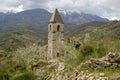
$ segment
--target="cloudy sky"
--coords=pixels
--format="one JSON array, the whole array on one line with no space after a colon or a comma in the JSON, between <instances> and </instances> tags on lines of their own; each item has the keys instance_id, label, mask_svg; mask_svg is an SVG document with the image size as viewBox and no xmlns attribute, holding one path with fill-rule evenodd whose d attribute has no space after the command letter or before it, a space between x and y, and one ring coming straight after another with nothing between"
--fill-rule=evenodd
<instances>
[{"instance_id":1,"label":"cloudy sky","mask_svg":"<svg viewBox=\"0 0 120 80\"><path fill-rule=\"evenodd\" d=\"M57 8L62 11L62 10L75 12L84 13L88 13L97 15L103 17L111 19L120 19L120 0L0 0L0 12L5 12L10 11L19 12L24 10L38 8L42 8L46 9L50 11L52 11L56 8Z\"/></svg>"}]
</instances>

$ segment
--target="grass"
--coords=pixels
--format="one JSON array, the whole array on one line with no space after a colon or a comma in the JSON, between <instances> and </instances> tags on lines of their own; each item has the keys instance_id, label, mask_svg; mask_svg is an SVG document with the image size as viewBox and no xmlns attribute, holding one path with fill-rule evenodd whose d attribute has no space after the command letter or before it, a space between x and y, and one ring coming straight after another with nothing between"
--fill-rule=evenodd
<instances>
[{"instance_id":1,"label":"grass","mask_svg":"<svg viewBox=\"0 0 120 80\"><path fill-rule=\"evenodd\" d=\"M107 49L102 42L91 42L88 44L82 45L79 50L78 49L76 56L77 54L77 60L79 64L86 61L90 60L92 58L100 58L106 55L108 51Z\"/></svg>"},{"instance_id":2,"label":"grass","mask_svg":"<svg viewBox=\"0 0 120 80\"><path fill-rule=\"evenodd\" d=\"M45 70L43 71L42 74L39 75L39 80L46 80L47 77L55 70L55 66L51 66L50 68L43 69Z\"/></svg>"},{"instance_id":3,"label":"grass","mask_svg":"<svg viewBox=\"0 0 120 80\"><path fill-rule=\"evenodd\" d=\"M89 72L94 73L105 73L105 75L109 77L112 76L119 76L120 74L120 68L115 68L117 69L104 70L106 69L87 69Z\"/></svg>"},{"instance_id":4,"label":"grass","mask_svg":"<svg viewBox=\"0 0 120 80\"><path fill-rule=\"evenodd\" d=\"M33 72L23 72L25 73L18 74L11 79L12 80L36 80L35 76Z\"/></svg>"},{"instance_id":5,"label":"grass","mask_svg":"<svg viewBox=\"0 0 120 80\"><path fill-rule=\"evenodd\" d=\"M115 41L111 42L108 46L109 46L109 50L112 51L116 52L120 52L120 40Z\"/></svg>"},{"instance_id":6,"label":"grass","mask_svg":"<svg viewBox=\"0 0 120 80\"><path fill-rule=\"evenodd\" d=\"M0 80L10 80L10 74L9 70L2 69L4 70L0 71Z\"/></svg>"},{"instance_id":7,"label":"grass","mask_svg":"<svg viewBox=\"0 0 120 80\"><path fill-rule=\"evenodd\" d=\"M120 68L110 69L90 69L92 68L85 69L78 67L76 68L79 72L84 71L88 71L90 73L94 73L98 74L101 73L105 73L105 76L110 77L115 77L120 76Z\"/></svg>"}]
</instances>

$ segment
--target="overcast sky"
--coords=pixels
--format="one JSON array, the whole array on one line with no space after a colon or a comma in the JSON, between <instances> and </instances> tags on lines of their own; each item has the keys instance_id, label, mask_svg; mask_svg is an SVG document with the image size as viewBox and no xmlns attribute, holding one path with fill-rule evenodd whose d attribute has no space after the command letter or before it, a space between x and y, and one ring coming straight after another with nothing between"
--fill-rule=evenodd
<instances>
[{"instance_id":1,"label":"overcast sky","mask_svg":"<svg viewBox=\"0 0 120 80\"><path fill-rule=\"evenodd\" d=\"M97 15L103 17L111 19L120 19L120 0L0 0L0 12L4 12L11 11L11 10L15 12L19 12L24 10L38 8L42 8L46 9L50 11L52 11L56 8L57 8L62 11L63 10L75 12L74 11L81 13L81 12L84 13L89 13Z\"/></svg>"}]
</instances>

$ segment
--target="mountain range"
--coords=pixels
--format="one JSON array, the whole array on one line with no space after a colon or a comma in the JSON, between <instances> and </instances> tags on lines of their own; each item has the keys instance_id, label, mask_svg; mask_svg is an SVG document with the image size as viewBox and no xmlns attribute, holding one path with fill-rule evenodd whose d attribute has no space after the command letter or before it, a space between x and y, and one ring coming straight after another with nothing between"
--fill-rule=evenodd
<instances>
[{"instance_id":1,"label":"mountain range","mask_svg":"<svg viewBox=\"0 0 120 80\"><path fill-rule=\"evenodd\" d=\"M43 31L47 31L47 25L52 14L52 13L47 11L47 10L42 9L38 8L40 9L36 9L26 10L21 12L15 13L0 13L0 30L9 30L17 28L17 29L20 28L27 28L25 27L31 28L35 28L39 29ZM65 27L66 25L65 29L67 30L71 27L75 26L76 25L82 24L94 21L103 22L109 22L109 20L105 18L102 18L98 16L90 14L80 13L73 12L73 13L68 12L64 13L66 12L61 12L61 16L62 16L64 23L65 21Z\"/></svg>"}]
</instances>

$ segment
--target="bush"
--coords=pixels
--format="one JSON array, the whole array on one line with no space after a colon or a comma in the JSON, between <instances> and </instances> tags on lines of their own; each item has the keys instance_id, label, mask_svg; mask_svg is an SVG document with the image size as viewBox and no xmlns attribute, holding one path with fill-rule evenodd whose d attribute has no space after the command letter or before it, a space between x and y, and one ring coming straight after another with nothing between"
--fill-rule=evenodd
<instances>
[{"instance_id":1,"label":"bush","mask_svg":"<svg viewBox=\"0 0 120 80\"><path fill-rule=\"evenodd\" d=\"M106 55L106 50L104 46L99 46L97 50L96 49L98 58L100 58Z\"/></svg>"},{"instance_id":2,"label":"bush","mask_svg":"<svg viewBox=\"0 0 120 80\"><path fill-rule=\"evenodd\" d=\"M120 52L120 40L116 41L113 41L115 42L111 45L112 49L111 50L115 52Z\"/></svg>"},{"instance_id":3,"label":"bush","mask_svg":"<svg viewBox=\"0 0 120 80\"><path fill-rule=\"evenodd\" d=\"M0 80L10 80L9 77L10 79L10 74L8 70L2 70L0 73Z\"/></svg>"},{"instance_id":4,"label":"bush","mask_svg":"<svg viewBox=\"0 0 120 80\"><path fill-rule=\"evenodd\" d=\"M77 61L77 64L81 64L79 63L84 62L91 59L92 58L96 57L96 55L94 47L90 45L85 45L81 47L80 51L77 55L77 59L76 57Z\"/></svg>"},{"instance_id":5,"label":"bush","mask_svg":"<svg viewBox=\"0 0 120 80\"><path fill-rule=\"evenodd\" d=\"M15 64L13 68L14 68L15 71L19 70L22 71L26 71L26 66L25 65L21 63L22 64Z\"/></svg>"},{"instance_id":6,"label":"bush","mask_svg":"<svg viewBox=\"0 0 120 80\"><path fill-rule=\"evenodd\" d=\"M80 48L81 44L78 42L74 43L74 45L76 50Z\"/></svg>"},{"instance_id":7,"label":"bush","mask_svg":"<svg viewBox=\"0 0 120 80\"><path fill-rule=\"evenodd\" d=\"M66 67L68 70L73 71L74 71L74 67L72 65L68 64L67 63Z\"/></svg>"},{"instance_id":8,"label":"bush","mask_svg":"<svg viewBox=\"0 0 120 80\"><path fill-rule=\"evenodd\" d=\"M31 45L25 48L21 48L17 49L15 56L18 61L24 63L27 67L27 65L31 65L32 64L40 59L44 59L44 57L45 53L43 52L47 52L42 50L45 50L40 47L42 46L33 45Z\"/></svg>"},{"instance_id":9,"label":"bush","mask_svg":"<svg viewBox=\"0 0 120 80\"><path fill-rule=\"evenodd\" d=\"M35 76L33 72L26 72L24 73L23 73L13 78L12 80L35 80Z\"/></svg>"},{"instance_id":10,"label":"bush","mask_svg":"<svg viewBox=\"0 0 120 80\"><path fill-rule=\"evenodd\" d=\"M94 51L94 48L92 46L86 45L81 48L81 52L83 56L87 56L91 55Z\"/></svg>"}]
</instances>

